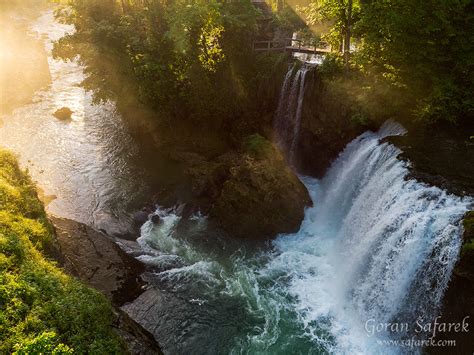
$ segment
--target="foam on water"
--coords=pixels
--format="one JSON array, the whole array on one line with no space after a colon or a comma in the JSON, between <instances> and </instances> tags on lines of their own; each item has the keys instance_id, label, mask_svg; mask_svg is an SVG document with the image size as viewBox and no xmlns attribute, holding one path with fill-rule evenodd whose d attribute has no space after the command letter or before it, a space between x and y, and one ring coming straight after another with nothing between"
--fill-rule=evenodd
<instances>
[{"instance_id":1,"label":"foam on water","mask_svg":"<svg viewBox=\"0 0 474 355\"><path fill-rule=\"evenodd\" d=\"M307 334L317 342L326 341L326 350L345 353L384 353L401 350L381 348L376 341L393 335L384 333L369 337L365 327L366 322L372 319L377 323L401 320L414 322L419 315L428 320L435 316L459 252L461 228L460 221L470 201L450 195L435 187L429 187L412 180L406 181L407 169L404 163L396 159L400 151L389 143L381 143L380 139L390 135L403 134L405 129L390 121L376 133L365 133L348 145L320 183L306 178L306 183L313 196L315 207L308 210L300 231L296 235L279 237L275 242L279 256L293 273L288 291L296 297L298 314Z\"/></svg>"},{"instance_id":2,"label":"foam on water","mask_svg":"<svg viewBox=\"0 0 474 355\"><path fill-rule=\"evenodd\" d=\"M163 226L152 226L150 222L143 227L140 243L149 253L146 257L148 262L178 255L183 263L158 273L162 281L169 284L175 292L196 284L194 297L201 307L210 307L211 314L217 298L240 300L244 308L239 311L251 325L234 334L234 343L225 352L236 354L247 353L327 353L362 354L397 353L404 352L401 348L381 346L377 341L407 335L382 333L369 336L364 323L372 319L376 322L404 321L413 323L419 315L428 320L436 315L460 248L461 219L472 200L451 195L437 188L426 186L413 180L405 180L408 170L404 162L397 160L399 150L392 145L380 141L383 137L404 133L404 128L390 121L376 133L366 132L348 145L321 181L302 176L314 202L314 207L307 210L300 231L291 235L281 235L274 241L272 250L265 249L246 255L240 250L225 260L197 249L194 244L177 233L178 216L161 212L164 218ZM221 314L213 320L218 324ZM196 217L193 224L201 220Z\"/></svg>"}]
</instances>

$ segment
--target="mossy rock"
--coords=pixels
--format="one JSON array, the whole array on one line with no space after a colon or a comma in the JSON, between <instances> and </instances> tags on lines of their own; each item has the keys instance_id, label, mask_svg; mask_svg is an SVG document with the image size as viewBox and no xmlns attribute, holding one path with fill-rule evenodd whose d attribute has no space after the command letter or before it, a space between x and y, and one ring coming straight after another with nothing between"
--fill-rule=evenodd
<instances>
[{"instance_id":1,"label":"mossy rock","mask_svg":"<svg viewBox=\"0 0 474 355\"><path fill-rule=\"evenodd\" d=\"M299 228L304 215L305 207L311 204L311 200L305 186L301 182L287 164L279 150L261 136L254 135L249 137L244 144L244 153L233 162L228 179L224 182L220 196L212 207L210 215L227 233L238 238L251 239L259 239L273 237L280 233L287 233L296 232Z\"/></svg>"}]
</instances>

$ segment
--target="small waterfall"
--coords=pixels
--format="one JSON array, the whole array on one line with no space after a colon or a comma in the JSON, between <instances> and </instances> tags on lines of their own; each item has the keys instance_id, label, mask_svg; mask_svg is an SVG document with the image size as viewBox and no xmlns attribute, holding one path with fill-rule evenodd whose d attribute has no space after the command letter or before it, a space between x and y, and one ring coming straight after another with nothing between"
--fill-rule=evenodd
<instances>
[{"instance_id":1,"label":"small waterfall","mask_svg":"<svg viewBox=\"0 0 474 355\"><path fill-rule=\"evenodd\" d=\"M278 145L286 155L290 164L294 165L297 154L297 147L301 123L303 105L305 89L305 80L310 67L306 63L302 67L295 72L295 66L290 66L284 80L280 94L278 106L275 116L274 123L274 128L276 135L276 141Z\"/></svg>"},{"instance_id":2,"label":"small waterfall","mask_svg":"<svg viewBox=\"0 0 474 355\"><path fill-rule=\"evenodd\" d=\"M299 71L301 76L298 93L298 97L294 122L293 131L289 153L290 162L294 164L296 155L297 146L301 124L302 112L304 98L305 88L305 81L306 75L308 71L308 67L304 66Z\"/></svg>"}]
</instances>

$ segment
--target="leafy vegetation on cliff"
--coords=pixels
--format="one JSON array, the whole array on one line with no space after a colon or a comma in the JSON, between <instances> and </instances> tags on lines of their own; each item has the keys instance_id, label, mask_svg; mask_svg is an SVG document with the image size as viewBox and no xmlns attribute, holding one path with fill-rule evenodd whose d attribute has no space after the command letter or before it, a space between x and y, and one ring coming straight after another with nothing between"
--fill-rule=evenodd
<instances>
[{"instance_id":1,"label":"leafy vegetation on cliff","mask_svg":"<svg viewBox=\"0 0 474 355\"><path fill-rule=\"evenodd\" d=\"M63 273L46 255L54 249L52 231L45 214L42 203L38 199L35 187L26 173L20 169L14 156L4 150L0 150L0 353L18 353L22 354L53 353L119 353L123 351L123 345L111 328L114 317L112 308L104 296Z\"/></svg>"},{"instance_id":2,"label":"leafy vegetation on cliff","mask_svg":"<svg viewBox=\"0 0 474 355\"><path fill-rule=\"evenodd\" d=\"M432 0L428 1L414 0L389 0L385 1L361 0L315 0L305 11L311 23L321 22L330 23L330 28L326 35L327 39L333 44L333 48L341 48L347 54L349 43L356 43L349 66L365 75L365 82L359 88L369 90L371 85L377 88L382 84L390 85L391 89L385 97L385 102L389 102L392 95L404 95L405 101L396 108L410 111L411 116L425 122L444 120L452 122L472 119L474 112L474 101L471 94L474 83L474 6L471 0ZM376 93L376 89L369 91Z\"/></svg>"},{"instance_id":3,"label":"leafy vegetation on cliff","mask_svg":"<svg viewBox=\"0 0 474 355\"><path fill-rule=\"evenodd\" d=\"M250 1L223 2L219 1L181 0L171 2L159 1L72 0L67 2L68 7L59 12L60 18L76 27L76 32L62 39L56 44L54 54L64 59L73 58L79 54L88 75L84 84L88 89L93 89L97 99L119 98L119 104L131 96L138 97L141 102L153 110L158 121L175 125L190 121L195 127L218 128L224 131L241 130L254 119L260 119L262 113L271 112L274 106L275 90L271 84L275 82L272 76L280 68L285 69L285 59L280 55L256 55L252 48L252 38L257 30L257 20L260 14Z\"/></svg>"}]
</instances>

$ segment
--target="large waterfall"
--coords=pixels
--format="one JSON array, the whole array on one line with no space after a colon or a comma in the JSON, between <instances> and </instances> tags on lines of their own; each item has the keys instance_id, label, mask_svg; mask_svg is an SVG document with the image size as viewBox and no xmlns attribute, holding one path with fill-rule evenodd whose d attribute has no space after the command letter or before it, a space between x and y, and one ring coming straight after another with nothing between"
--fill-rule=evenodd
<instances>
[{"instance_id":1,"label":"large waterfall","mask_svg":"<svg viewBox=\"0 0 474 355\"><path fill-rule=\"evenodd\" d=\"M380 343L390 339L411 337L409 332L372 332L365 325L398 321L413 325L420 316L426 323L436 315L460 248L462 227L460 222L471 201L448 194L440 189L405 179L408 171L405 163L397 159L400 150L381 139L390 135L403 134L403 127L389 121L377 133L367 132L350 143L335 162L322 180L302 177L314 201L314 207L307 210L300 231L290 235L282 235L273 241L271 249L234 249L221 245L218 236L207 237L211 231L205 228L205 218L197 216L184 222L172 212L159 210L166 223L156 228L150 222L143 227L140 243L146 253L141 260L164 269L155 275L160 288L171 290L175 298L164 297L157 313L162 315L171 309L177 314L186 314L186 322L173 323L172 317L168 318L166 327L157 329L155 333L169 352L191 351L197 344L211 350L215 345L224 353L350 353L379 354L422 351L418 348L408 349ZM166 328L176 328L172 333L179 335L180 349L170 342ZM213 248L196 243L203 238L212 240Z\"/></svg>"},{"instance_id":2,"label":"large waterfall","mask_svg":"<svg viewBox=\"0 0 474 355\"><path fill-rule=\"evenodd\" d=\"M123 247L150 266L152 271L145 274L151 285L134 303L145 326L156 337L166 354L191 354L202 353L225 354L377 354L422 352L418 349L383 345L384 340L411 337L410 332L371 332L366 323L401 322L411 324L420 317L426 322L438 314L444 292L460 250L463 214L472 207L472 199L458 197L408 178L407 164L397 159L398 149L382 138L403 133L403 127L390 121L377 132L366 132L348 145L321 180L301 176L315 204L307 209L300 229L297 233L279 236L269 244L250 245L223 237L208 224L205 216L181 217L176 210L157 209L163 223L155 224L149 221L142 226L138 245L122 240ZM133 165L141 159L112 103L93 105L91 96L78 86L84 78L81 67L76 62L64 63L49 58L54 83L32 102L5 119L0 132L0 142L19 154L36 179L59 198L50 205L50 211L99 226L104 215L125 216L120 206L134 196L145 195L148 179L141 166ZM285 78L275 122L278 142L291 162L296 158L305 84L309 66L291 67ZM69 27L55 22L51 11L40 18L35 30L45 38L49 51L52 40L62 37ZM72 107L75 113L69 124L52 119L51 114L60 104ZM156 298L151 297L154 286L158 290Z\"/></svg>"},{"instance_id":3,"label":"large waterfall","mask_svg":"<svg viewBox=\"0 0 474 355\"><path fill-rule=\"evenodd\" d=\"M365 133L348 145L321 182L306 180L316 207L308 210L301 229L296 236L282 236L274 243L282 253L279 257L294 262L287 268L295 274L289 286L290 293L296 296L300 318L310 336L317 342L324 338L321 334L330 334L329 350L348 352L376 353L399 352L399 348L392 349L380 346L380 339L406 336L411 332L370 334L366 328L367 323L405 322L414 327L418 316L428 323L437 314L443 294L458 256L461 240L460 221L470 201L460 199L434 187L429 187L412 180L405 181L407 170L404 163L396 159L399 150L388 143L380 143L380 139L390 135L403 133L403 129L395 123L387 123L376 133Z\"/></svg>"}]
</instances>

